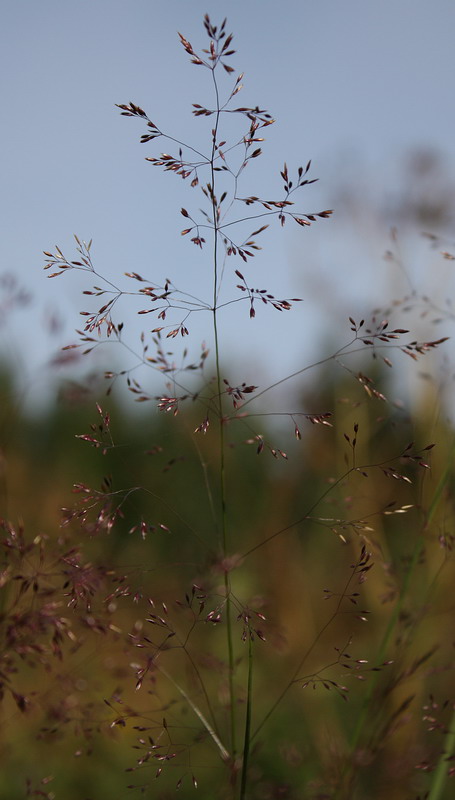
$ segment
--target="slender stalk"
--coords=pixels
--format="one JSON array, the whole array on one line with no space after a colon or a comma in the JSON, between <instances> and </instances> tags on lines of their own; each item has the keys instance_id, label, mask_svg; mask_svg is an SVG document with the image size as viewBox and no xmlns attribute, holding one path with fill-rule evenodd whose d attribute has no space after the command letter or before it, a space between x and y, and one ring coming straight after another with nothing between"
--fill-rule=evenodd
<instances>
[{"instance_id":1,"label":"slender stalk","mask_svg":"<svg viewBox=\"0 0 455 800\"><path fill-rule=\"evenodd\" d=\"M155 665L160 672L172 683L185 700L202 723L218 748L221 756L224 761L228 761L230 759L230 755L207 719L197 705L192 700L188 694L181 685L177 683L164 667L155 663Z\"/></svg>"},{"instance_id":2,"label":"slender stalk","mask_svg":"<svg viewBox=\"0 0 455 800\"><path fill-rule=\"evenodd\" d=\"M443 793L448 775L448 771L451 764L451 758L455 750L455 711L452 716L448 733L445 740L445 745L437 766L433 774L431 784L431 788L428 796L428 800L439 800Z\"/></svg>"},{"instance_id":3,"label":"slender stalk","mask_svg":"<svg viewBox=\"0 0 455 800\"><path fill-rule=\"evenodd\" d=\"M212 133L212 147L210 163L212 195L213 241L213 266L214 270L213 283L213 323L215 346L216 376L218 404L220 456L219 468L220 472L221 520L221 542L223 557L227 556L226 502L224 421L222 395L220 355L217 315L218 283L218 234L219 224L215 191L215 172L214 165L216 149L216 143L220 114L220 105L218 88L214 71L212 67L212 75L216 99L216 114L215 123ZM234 674L234 652L233 645L229 572L224 571L224 583L226 599L226 625L229 679L230 729L230 737L233 761L235 760L236 750L236 726L235 703Z\"/></svg>"},{"instance_id":4,"label":"slender stalk","mask_svg":"<svg viewBox=\"0 0 455 800\"><path fill-rule=\"evenodd\" d=\"M336 608L328 619L302 657L287 683L254 732L251 738L252 740L256 737L287 693L296 681L305 663L326 631L332 623L339 613L344 599L347 593L355 572L352 572L339 598Z\"/></svg>"},{"instance_id":5,"label":"slender stalk","mask_svg":"<svg viewBox=\"0 0 455 800\"><path fill-rule=\"evenodd\" d=\"M207 689L203 680L200 672L185 642L182 646L195 672L198 681L201 687L202 692L204 697L213 723L213 728L218 735L218 728L216 718L210 698L208 694ZM189 638L187 635L187 639Z\"/></svg>"},{"instance_id":6,"label":"slender stalk","mask_svg":"<svg viewBox=\"0 0 455 800\"><path fill-rule=\"evenodd\" d=\"M247 693L245 727L242 770L240 793L240 800L245 800L247 783L247 774L250 748L251 734L252 693L253 660L252 643L251 635L249 636L248 643L248 670Z\"/></svg>"},{"instance_id":7,"label":"slender stalk","mask_svg":"<svg viewBox=\"0 0 455 800\"><path fill-rule=\"evenodd\" d=\"M219 412L220 472L221 514L221 542L223 557L227 555L226 501L225 470L225 453L224 426L221 393L221 379L218 336L216 313L215 307L213 316L214 322L215 347L216 369L219 404ZM228 653L230 721L232 756L234 761L236 753L236 723L234 677L234 653L232 631L232 621L231 606L229 573L224 571L224 582L226 601L226 628Z\"/></svg>"}]
</instances>

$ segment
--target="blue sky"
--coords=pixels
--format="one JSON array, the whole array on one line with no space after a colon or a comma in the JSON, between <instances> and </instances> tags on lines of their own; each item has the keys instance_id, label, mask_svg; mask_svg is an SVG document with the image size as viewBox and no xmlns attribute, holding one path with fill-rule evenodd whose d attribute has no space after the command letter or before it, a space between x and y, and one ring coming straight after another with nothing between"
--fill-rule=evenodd
<instances>
[{"instance_id":1,"label":"blue sky","mask_svg":"<svg viewBox=\"0 0 455 800\"><path fill-rule=\"evenodd\" d=\"M396 203L405 184L405 164L410 152L429 149L442 153L443 182L454 185L455 151L455 75L453 49L455 5L451 0L353 0L220 2L131 0L3 0L0 55L3 80L0 153L2 182L1 205L0 273L12 273L34 296L26 310L16 311L0 330L5 351L19 364L30 382L29 405L41 402L50 373L45 365L60 346L76 340L72 330L80 325L79 311L88 305L80 297L81 283L70 275L51 281L41 270L41 252L57 245L71 253L73 232L92 242L95 263L110 279L130 270L172 279L180 285L204 293L209 262L178 234L183 226L179 207L202 203L187 186L143 161L167 148L163 141L139 146L140 123L120 117L114 103L137 102L166 130L195 142L205 127L191 118L191 103L212 104L208 73L191 65L176 36L179 30L196 46L205 45L202 17L208 10L214 23L227 16L237 52L231 63L245 75L241 104L265 106L278 121L268 129L263 155L248 175L248 192L280 193L282 161L295 168L312 158L312 175L321 181L301 194L301 209L310 212L334 207L335 217L304 230L272 226L261 241L264 249L249 269L250 279L280 296L301 296L305 301L287 315L265 310L259 325L237 312L222 325L222 346L239 366L233 380L248 378L247 369L260 385L272 374L282 374L320 356L318 341L347 337L346 314L361 317L374 305L404 288L399 282L391 289L391 268L382 261L392 214L383 213L388 201ZM410 269L417 269L415 280L426 282L433 256L426 245L405 232ZM195 351L210 334L209 319L207 333L196 324L191 343ZM342 202L345 186L355 198L350 217ZM49 333L49 317L58 315L62 329ZM264 358L264 335L270 336Z\"/></svg>"}]
</instances>

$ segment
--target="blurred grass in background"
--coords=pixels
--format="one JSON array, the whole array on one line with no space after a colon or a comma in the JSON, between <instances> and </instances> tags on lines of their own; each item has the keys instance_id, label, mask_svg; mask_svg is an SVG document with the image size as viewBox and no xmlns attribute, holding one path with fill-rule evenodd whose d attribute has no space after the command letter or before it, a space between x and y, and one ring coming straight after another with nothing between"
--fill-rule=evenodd
<instances>
[{"instance_id":1,"label":"blurred grass in background","mask_svg":"<svg viewBox=\"0 0 455 800\"><path fill-rule=\"evenodd\" d=\"M279 463L244 442L246 436L232 425L228 431L228 524L233 533L231 551L237 557L305 515L311 517L246 557L241 570L232 572L233 594L268 618L259 624L267 641L255 640L253 732L294 674L294 669L329 620L364 543L375 564L362 585L351 584L357 605L347 601L312 649L296 681L253 741L250 797L257 798L331 797L354 770L357 782L355 797L406 800L426 791L428 768L438 762L453 696L453 430L435 412L439 401L431 384L424 381L411 413L367 397L362 387L343 372L333 372L303 392L302 407L334 412L332 428L306 423L300 440L288 445L293 431L269 431L290 456ZM200 421L194 408L175 418L155 413L133 415L109 398L115 447L105 454L74 437L98 420L93 397L76 404L63 400L37 420L23 416L11 393L11 376L2 375L2 516L24 527L25 543L37 545L19 556L16 573L3 573L2 610L15 606L14 634L4 628L1 665L21 696L4 693L0 742L2 773L1 797L46 796L76 800L128 796L126 785L145 786L145 797L168 798L181 779L184 796L194 792L193 775L201 798L229 797L219 753L172 681L182 685L208 714L195 664L210 695L218 698L217 719L222 730L228 713L222 625L200 622L188 639L194 664L177 648L163 653L135 692L137 670L147 664L147 650L134 647L143 634L158 642L155 627L146 622L152 598L162 616L162 601L182 642L192 626L184 594L222 596L222 575L206 486L217 463L210 436L197 438L197 451L188 435ZM97 489L108 474L114 491L143 486L151 492L133 492L122 508L125 517L110 531L90 536L74 522L61 529L58 509L75 503L69 487L80 482ZM361 467L396 458L411 441L415 451L436 441L437 446L426 454L431 471L402 460L393 465L413 483L387 478L379 467L365 467L368 478L357 472L333 486L353 460L344 432L352 439L354 424L358 424L356 462ZM163 738L163 716L171 751L180 753L154 781L159 764L151 758L137 771L124 772L148 751L149 736ZM56 644L41 618L31 637L26 624L44 606L48 615L60 613L75 635ZM417 562L385 655L379 647L403 586L413 552ZM68 607L68 593L83 565L94 596L80 595L76 607ZM248 657L240 619L235 644L241 677ZM77 570L67 569L69 585L65 586L61 567L73 547L82 553ZM141 519L170 528L146 534L128 533ZM442 475L447 469L442 494L430 522L427 517ZM386 367L377 370L375 385L388 394ZM8 674L8 651L19 643L19 656ZM244 681L239 683L239 713L244 714ZM350 668L339 663L340 651L351 657ZM339 690L320 681L332 680L350 691ZM412 505L404 514L383 513ZM209 598L202 618L216 606ZM47 538L42 555L36 537ZM364 719L356 742L357 720ZM437 706L425 711L432 696ZM385 660L394 662L372 673ZM128 590L114 596L118 585Z\"/></svg>"}]
</instances>

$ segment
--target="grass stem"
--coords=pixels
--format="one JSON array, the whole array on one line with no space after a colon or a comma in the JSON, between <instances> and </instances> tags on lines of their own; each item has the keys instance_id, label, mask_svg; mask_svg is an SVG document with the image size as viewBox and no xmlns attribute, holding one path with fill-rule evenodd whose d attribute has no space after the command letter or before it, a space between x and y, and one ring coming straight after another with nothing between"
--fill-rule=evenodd
<instances>
[{"instance_id":1,"label":"grass stem","mask_svg":"<svg viewBox=\"0 0 455 800\"><path fill-rule=\"evenodd\" d=\"M223 557L226 558L227 552L226 499L225 460L224 419L222 396L220 351L217 315L218 292L219 288L218 261L218 240L219 222L217 210L215 187L215 161L217 142L216 143L220 113L220 104L218 87L213 67L212 75L216 99L216 113L215 122L212 132L212 147L210 164L211 176L213 228L213 323L215 347L216 377L218 405L219 429L219 447L220 457L219 464L220 486L221 520L221 541ZM231 758L234 763L236 754L236 729L234 671L234 652L233 645L229 572L224 571L224 581L226 600L226 630L228 659L230 723Z\"/></svg>"},{"instance_id":2,"label":"grass stem","mask_svg":"<svg viewBox=\"0 0 455 800\"><path fill-rule=\"evenodd\" d=\"M247 784L247 776L251 736L252 693L253 661L252 639L250 635L248 638L248 669L247 692L245 727L242 770L240 793L240 800L245 800Z\"/></svg>"}]
</instances>

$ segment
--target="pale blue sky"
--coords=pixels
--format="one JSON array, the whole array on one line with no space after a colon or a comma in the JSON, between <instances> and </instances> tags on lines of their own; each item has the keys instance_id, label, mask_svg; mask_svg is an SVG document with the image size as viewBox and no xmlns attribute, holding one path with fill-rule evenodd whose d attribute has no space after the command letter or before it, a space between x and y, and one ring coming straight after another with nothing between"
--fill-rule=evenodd
<instances>
[{"instance_id":1,"label":"pale blue sky","mask_svg":"<svg viewBox=\"0 0 455 800\"><path fill-rule=\"evenodd\" d=\"M68 275L50 282L41 270L41 251L57 244L70 252L72 232L93 241L95 265L111 278L129 270L172 279L183 287L205 291L207 262L178 234L182 227L181 205L201 204L188 187L172 176L161 174L143 159L168 149L163 141L139 146L140 123L120 117L114 103L136 101L166 130L194 142L200 134L190 115L191 102L212 103L207 72L191 66L177 39L178 29L197 47L205 46L202 17L208 10L214 23L227 16L237 52L231 63L245 74L241 104L261 104L278 120L268 131L263 156L251 170L247 192L280 193L279 171L285 158L290 167L313 161L312 175L321 181L301 194L301 210L336 209L345 180L352 191L382 203L402 190L401 164L409 151L430 148L442 152L452 186L455 167L455 59L453 53L455 5L451 0L299 0L224 2L129 0L3 0L0 31L0 55L3 80L1 127L1 206L0 273L12 272L35 296L27 312L17 312L11 325L0 329L5 348L37 378L32 391L37 400L48 373L42 367L59 346L75 340L73 329L80 325L81 284ZM280 296L299 295L306 301L287 317L266 311L256 329L243 313L223 329L223 340L244 363L263 348L263 330L272 332L268 354L257 366L258 383L265 379L272 361L275 375L318 356L314 332L325 330L327 314L337 323L335 311L361 316L388 292L388 272L380 257L389 244L383 236L392 220L368 222L368 216L348 220L342 212L305 230L275 227L263 237L264 250L250 269L250 277ZM55 310L65 319L65 329L51 338L42 320ZM196 326L192 341L195 351L210 329ZM346 327L332 334L338 341L347 335Z\"/></svg>"}]
</instances>

